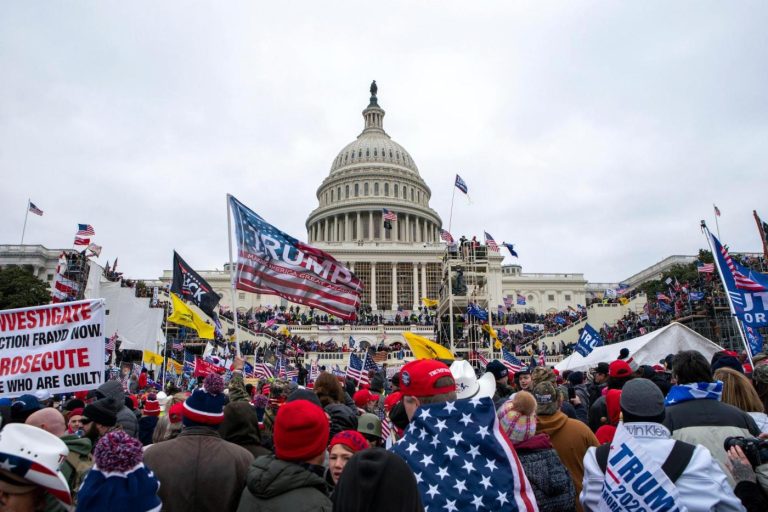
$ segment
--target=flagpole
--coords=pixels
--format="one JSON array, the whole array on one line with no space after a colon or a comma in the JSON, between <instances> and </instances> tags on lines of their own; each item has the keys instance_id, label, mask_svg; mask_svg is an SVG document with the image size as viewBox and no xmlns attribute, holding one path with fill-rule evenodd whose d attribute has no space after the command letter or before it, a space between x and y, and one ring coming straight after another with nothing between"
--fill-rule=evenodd
<instances>
[{"instance_id":1,"label":"flagpole","mask_svg":"<svg viewBox=\"0 0 768 512\"><path fill-rule=\"evenodd\" d=\"M455 185L451 188L453 188L451 205L450 210L449 217L449 221L448 232L451 233L452 218L452 214L454 203L456 186Z\"/></svg>"},{"instance_id":2,"label":"flagpole","mask_svg":"<svg viewBox=\"0 0 768 512\"><path fill-rule=\"evenodd\" d=\"M23 228L20 245L23 245L24 241L26 227L28 216L30 203L31 201L28 197L28 202L25 214L24 225L23 223Z\"/></svg>"},{"instance_id":3,"label":"flagpole","mask_svg":"<svg viewBox=\"0 0 768 512\"><path fill-rule=\"evenodd\" d=\"M716 227L718 239L719 241L721 238L719 228L718 213L719 211L714 203L713 204L713 208L715 215Z\"/></svg>"},{"instance_id":4,"label":"flagpole","mask_svg":"<svg viewBox=\"0 0 768 512\"><path fill-rule=\"evenodd\" d=\"M761 240L763 247L765 257L768 262L768 245L766 242L766 237L767 235L763 228L762 224L756 210L753 210L753 214L757 225L759 233L761 236Z\"/></svg>"},{"instance_id":5,"label":"flagpole","mask_svg":"<svg viewBox=\"0 0 768 512\"><path fill-rule=\"evenodd\" d=\"M234 323L234 334L236 350L236 354L238 358L242 358L238 337L238 320L236 300L235 280L232 250L232 242L231 238L232 228L231 223L230 194L227 194L226 198L227 208L228 243L228 244L230 279L232 302L232 307Z\"/></svg>"},{"instance_id":6,"label":"flagpole","mask_svg":"<svg viewBox=\"0 0 768 512\"><path fill-rule=\"evenodd\" d=\"M732 318L735 322L745 348L750 363L754 368L751 351L744 332L743 329L742 323L736 315L735 308L724 277L723 270L720 265L719 260L714 248L711 235L704 221L701 222L702 231L706 232L708 244L713 255L716 268L717 268L728 302Z\"/></svg>"},{"instance_id":7,"label":"flagpole","mask_svg":"<svg viewBox=\"0 0 768 512\"><path fill-rule=\"evenodd\" d=\"M164 306L165 318L164 329L165 343L164 356L162 372L162 390L165 391L166 377L167 362L168 342L168 308ZM170 291L169 293L169 300L170 298Z\"/></svg>"}]
</instances>

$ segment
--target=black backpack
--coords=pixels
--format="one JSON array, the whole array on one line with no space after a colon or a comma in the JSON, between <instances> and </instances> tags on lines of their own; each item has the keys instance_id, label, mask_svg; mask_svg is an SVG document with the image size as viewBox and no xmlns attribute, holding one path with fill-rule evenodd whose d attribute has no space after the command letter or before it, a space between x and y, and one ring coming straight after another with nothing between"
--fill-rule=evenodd
<instances>
[{"instance_id":1,"label":"black backpack","mask_svg":"<svg viewBox=\"0 0 768 512\"><path fill-rule=\"evenodd\" d=\"M683 473L691 459L695 450L696 446L682 441L676 441L667 458L661 468L670 480L674 483ZM610 447L610 443L606 443L596 448L596 460L602 472L605 473L607 466L608 458Z\"/></svg>"}]
</instances>

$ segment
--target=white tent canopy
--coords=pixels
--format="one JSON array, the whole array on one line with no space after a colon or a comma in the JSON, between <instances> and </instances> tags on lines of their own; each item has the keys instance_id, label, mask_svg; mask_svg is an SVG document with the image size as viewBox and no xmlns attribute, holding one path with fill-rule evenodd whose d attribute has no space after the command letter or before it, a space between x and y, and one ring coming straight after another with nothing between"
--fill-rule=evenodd
<instances>
[{"instance_id":1,"label":"white tent canopy","mask_svg":"<svg viewBox=\"0 0 768 512\"><path fill-rule=\"evenodd\" d=\"M679 323L673 322L665 327L642 336L622 342L595 348L586 358L575 352L554 367L559 371L571 370L576 371L585 371L596 366L600 362L611 362L617 359L622 348L627 348L634 363L638 365L651 365L656 364L670 353L674 354L684 350L695 350L703 354L710 361L712 356L723 348L703 336Z\"/></svg>"}]
</instances>

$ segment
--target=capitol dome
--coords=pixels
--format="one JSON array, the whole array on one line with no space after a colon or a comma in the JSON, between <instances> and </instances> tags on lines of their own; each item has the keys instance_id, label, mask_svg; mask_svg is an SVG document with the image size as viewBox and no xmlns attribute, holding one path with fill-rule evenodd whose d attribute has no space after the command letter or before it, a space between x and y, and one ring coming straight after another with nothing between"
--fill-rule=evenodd
<instances>
[{"instance_id":1,"label":"capitol dome","mask_svg":"<svg viewBox=\"0 0 768 512\"><path fill-rule=\"evenodd\" d=\"M344 147L333 160L329 175L316 191L319 205L309 216L306 222L310 243L333 244L368 241L400 243L437 243L442 222L438 214L428 206L432 192L419 174L417 166L410 154L399 144L392 140L383 127L384 110L378 104L376 81L371 84L369 105L363 110L364 126L357 139ZM385 209L397 215L397 222L385 222L383 215Z\"/></svg>"}]
</instances>

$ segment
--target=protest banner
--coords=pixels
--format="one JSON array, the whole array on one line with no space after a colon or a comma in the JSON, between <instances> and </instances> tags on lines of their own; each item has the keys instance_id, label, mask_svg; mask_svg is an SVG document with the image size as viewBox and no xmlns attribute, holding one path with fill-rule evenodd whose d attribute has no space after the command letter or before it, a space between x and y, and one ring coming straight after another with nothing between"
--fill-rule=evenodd
<instances>
[{"instance_id":1,"label":"protest banner","mask_svg":"<svg viewBox=\"0 0 768 512\"><path fill-rule=\"evenodd\" d=\"M105 303L102 298L34 307L0 311L0 395L12 397L41 390L49 390L52 394L94 389L103 383L105 367L104 359L105 347L104 329Z\"/></svg>"}]
</instances>

